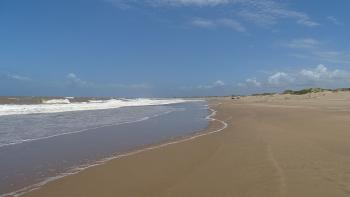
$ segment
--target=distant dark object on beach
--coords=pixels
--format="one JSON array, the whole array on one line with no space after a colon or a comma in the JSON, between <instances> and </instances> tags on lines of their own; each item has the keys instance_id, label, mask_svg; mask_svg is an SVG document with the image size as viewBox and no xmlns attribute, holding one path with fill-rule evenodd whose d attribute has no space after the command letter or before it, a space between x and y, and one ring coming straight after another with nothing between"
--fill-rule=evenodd
<instances>
[{"instance_id":1,"label":"distant dark object on beach","mask_svg":"<svg viewBox=\"0 0 350 197\"><path fill-rule=\"evenodd\" d=\"M231 98L232 100L236 100L240 99L240 96L238 96L232 95Z\"/></svg>"}]
</instances>

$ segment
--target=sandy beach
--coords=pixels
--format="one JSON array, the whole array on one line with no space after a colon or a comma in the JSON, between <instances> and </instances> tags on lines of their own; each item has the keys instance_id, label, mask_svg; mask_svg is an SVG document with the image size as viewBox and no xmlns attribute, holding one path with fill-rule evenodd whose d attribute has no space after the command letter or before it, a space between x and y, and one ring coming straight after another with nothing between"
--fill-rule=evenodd
<instances>
[{"instance_id":1,"label":"sandy beach","mask_svg":"<svg viewBox=\"0 0 350 197\"><path fill-rule=\"evenodd\" d=\"M172 197L186 196L211 197L215 196L256 197L288 196L309 197L314 196L321 197L350 196L350 92L322 92L298 96L290 95L250 96L234 100L230 98L223 98L209 99L210 106L217 111L215 119L223 121L229 126L221 131L205 135L178 143L171 144L110 161L102 165L92 167L77 174L65 177L49 183L38 189L22 196L29 197L53 197L57 196L74 197L118 196L131 197ZM225 125L219 121L212 121L206 132L217 131Z\"/></svg>"}]
</instances>

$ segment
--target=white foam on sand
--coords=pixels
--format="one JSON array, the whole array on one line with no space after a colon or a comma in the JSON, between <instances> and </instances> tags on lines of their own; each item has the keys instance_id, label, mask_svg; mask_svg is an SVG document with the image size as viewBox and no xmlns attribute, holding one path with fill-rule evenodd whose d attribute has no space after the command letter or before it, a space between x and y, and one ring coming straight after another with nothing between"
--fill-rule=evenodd
<instances>
[{"instance_id":1,"label":"white foam on sand","mask_svg":"<svg viewBox=\"0 0 350 197\"><path fill-rule=\"evenodd\" d=\"M0 105L0 116L11 115L29 114L46 113L52 113L73 111L94 110L108 109L124 107L133 106L138 106L161 105L172 104L192 101L194 100L176 99L152 99L140 98L138 99L125 99L121 100L115 99L95 101L76 103L70 103L68 99L60 99L46 100L43 104L21 105L16 105L12 104L8 105Z\"/></svg>"}]
</instances>

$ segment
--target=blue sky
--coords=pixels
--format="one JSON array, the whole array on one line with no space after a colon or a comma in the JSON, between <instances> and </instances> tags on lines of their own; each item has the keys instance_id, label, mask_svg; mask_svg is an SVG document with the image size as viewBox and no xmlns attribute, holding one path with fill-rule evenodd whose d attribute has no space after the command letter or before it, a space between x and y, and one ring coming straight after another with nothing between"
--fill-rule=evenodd
<instances>
[{"instance_id":1,"label":"blue sky","mask_svg":"<svg viewBox=\"0 0 350 197\"><path fill-rule=\"evenodd\" d=\"M82 1L68 0L53 1L41 0L2 0L0 4L0 95L53 95L147 97L192 96L242 94L309 87L350 87L350 46L348 22L350 2L346 0L329 1L309 0L195 0L86 0Z\"/></svg>"}]
</instances>

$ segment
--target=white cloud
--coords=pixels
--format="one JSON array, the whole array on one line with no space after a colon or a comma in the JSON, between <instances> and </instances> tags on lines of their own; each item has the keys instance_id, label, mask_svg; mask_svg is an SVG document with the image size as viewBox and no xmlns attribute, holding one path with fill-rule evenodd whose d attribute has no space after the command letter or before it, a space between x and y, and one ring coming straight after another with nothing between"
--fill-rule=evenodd
<instances>
[{"instance_id":1,"label":"white cloud","mask_svg":"<svg viewBox=\"0 0 350 197\"><path fill-rule=\"evenodd\" d=\"M99 88L105 89L103 88L116 89L147 89L151 88L151 86L145 83L133 84L120 84L110 83L100 84L86 81L81 79L74 73L68 73L66 77L70 85L75 85L79 87L90 88L94 88L101 89Z\"/></svg>"},{"instance_id":2,"label":"white cloud","mask_svg":"<svg viewBox=\"0 0 350 197\"><path fill-rule=\"evenodd\" d=\"M92 84L87 82L81 79L75 74L74 73L71 73L67 74L66 78L68 79L69 83L74 84L80 86L90 86L94 84Z\"/></svg>"},{"instance_id":3,"label":"white cloud","mask_svg":"<svg viewBox=\"0 0 350 197\"><path fill-rule=\"evenodd\" d=\"M313 38L303 38L299 39L295 39L286 44L286 46L290 48L301 49L311 49L317 47L321 44L320 41L317 40Z\"/></svg>"},{"instance_id":4,"label":"white cloud","mask_svg":"<svg viewBox=\"0 0 350 197\"><path fill-rule=\"evenodd\" d=\"M310 70L306 69L301 70L300 72L301 76L305 76L303 77L314 80L319 80L321 77L322 76L328 73L327 70L327 68L323 65L319 65L314 69Z\"/></svg>"},{"instance_id":5,"label":"white cloud","mask_svg":"<svg viewBox=\"0 0 350 197\"><path fill-rule=\"evenodd\" d=\"M305 13L293 10L289 8L285 5L275 0L149 0L145 1L127 0L105 0L113 3L118 6L124 8L132 6L140 6L140 4L146 4L155 8L167 6L178 7L176 8L187 7L204 7L214 9L224 9L231 10L239 16L246 20L262 26L268 26L276 24L283 20L287 19L295 21L295 23L303 26L312 27L319 26L319 23L314 21ZM233 26L235 30L242 29L237 31L243 31L243 29L239 27L237 29L237 24L231 22L226 26ZM210 23L205 23L205 21L196 21L200 24L204 26L210 26ZM226 14L227 18L231 18L231 14Z\"/></svg>"},{"instance_id":6,"label":"white cloud","mask_svg":"<svg viewBox=\"0 0 350 197\"><path fill-rule=\"evenodd\" d=\"M328 47L327 48L326 42L322 42L316 39L312 38L302 38L300 39L295 39L285 43L281 45L284 46L294 50L290 55L297 58L306 58L321 61L326 61L332 63L350 64L350 51L333 50Z\"/></svg>"},{"instance_id":7,"label":"white cloud","mask_svg":"<svg viewBox=\"0 0 350 197\"><path fill-rule=\"evenodd\" d=\"M346 71L342 71L337 69L333 70L329 70L327 67L322 64L321 64L316 67L312 69L302 69L300 72L300 76L305 79L308 80L310 80L318 82L320 81L325 82L335 82L338 80L350 80L350 75Z\"/></svg>"},{"instance_id":8,"label":"white cloud","mask_svg":"<svg viewBox=\"0 0 350 197\"><path fill-rule=\"evenodd\" d=\"M1 73L0 71L0 79L3 78L3 79L7 79L19 81L28 81L32 80L31 78L24 76L16 74Z\"/></svg>"},{"instance_id":9,"label":"white cloud","mask_svg":"<svg viewBox=\"0 0 350 197\"><path fill-rule=\"evenodd\" d=\"M111 3L115 6L121 9L128 9L132 7L132 4L136 3L138 1L132 0L104 0L104 1Z\"/></svg>"},{"instance_id":10,"label":"white cloud","mask_svg":"<svg viewBox=\"0 0 350 197\"><path fill-rule=\"evenodd\" d=\"M336 17L332 16L328 16L327 19L328 20L334 24L337 25L342 26L340 25L345 25L343 23L339 21Z\"/></svg>"},{"instance_id":11,"label":"white cloud","mask_svg":"<svg viewBox=\"0 0 350 197\"><path fill-rule=\"evenodd\" d=\"M249 86L259 87L263 84L260 82L256 80L258 79L255 78L249 78L245 80L246 83L245 84Z\"/></svg>"},{"instance_id":12,"label":"white cloud","mask_svg":"<svg viewBox=\"0 0 350 197\"><path fill-rule=\"evenodd\" d=\"M217 25L218 23L221 27L222 26L233 29L240 32L245 32L246 30L244 26L240 23L237 21L232 19L224 18L225 19L221 19L217 20Z\"/></svg>"},{"instance_id":13,"label":"white cloud","mask_svg":"<svg viewBox=\"0 0 350 197\"><path fill-rule=\"evenodd\" d=\"M300 19L297 20L297 24L298 24L310 27L315 27L321 25L318 23L313 21L306 15L301 15L300 17L296 17Z\"/></svg>"},{"instance_id":14,"label":"white cloud","mask_svg":"<svg viewBox=\"0 0 350 197\"><path fill-rule=\"evenodd\" d=\"M233 2L233 0L153 0L153 3L159 5L164 4L178 6L215 6L227 4Z\"/></svg>"},{"instance_id":15,"label":"white cloud","mask_svg":"<svg viewBox=\"0 0 350 197\"><path fill-rule=\"evenodd\" d=\"M246 88L255 87L253 88L261 87L262 85L262 83L255 78L248 78L243 82L241 82L237 83L237 86L241 88Z\"/></svg>"},{"instance_id":16,"label":"white cloud","mask_svg":"<svg viewBox=\"0 0 350 197\"><path fill-rule=\"evenodd\" d=\"M332 50L318 49L320 50L315 50L310 52L312 58L327 61L333 63L338 63L349 64L350 62L350 52L348 51L344 51Z\"/></svg>"},{"instance_id":17,"label":"white cloud","mask_svg":"<svg viewBox=\"0 0 350 197\"><path fill-rule=\"evenodd\" d=\"M350 86L350 72L348 71L336 69L328 69L324 64L320 64L313 67L287 72L278 72L274 73L259 81L255 78L250 78L245 80L245 82L238 83L238 86L247 88L252 87L257 87L270 89L273 88L281 88L288 89L286 88L304 87L308 87L312 86L317 87L333 87Z\"/></svg>"},{"instance_id":18,"label":"white cloud","mask_svg":"<svg viewBox=\"0 0 350 197\"><path fill-rule=\"evenodd\" d=\"M244 26L240 23L237 21L233 19L225 18L213 20L209 19L198 18L194 18L191 22L192 25L195 26L203 28L208 28L223 27L232 29L239 32L245 32L246 30Z\"/></svg>"},{"instance_id":19,"label":"white cloud","mask_svg":"<svg viewBox=\"0 0 350 197\"><path fill-rule=\"evenodd\" d=\"M220 80L216 80L218 81L214 82L214 85L217 86L223 86L226 84L222 81Z\"/></svg>"},{"instance_id":20,"label":"white cloud","mask_svg":"<svg viewBox=\"0 0 350 197\"><path fill-rule=\"evenodd\" d=\"M196 87L199 89L208 89L215 88L224 87L225 85L225 83L223 81L219 80L216 81L211 84L204 85L200 85ZM186 89L190 89L192 88L188 88Z\"/></svg>"},{"instance_id":21,"label":"white cloud","mask_svg":"<svg viewBox=\"0 0 350 197\"><path fill-rule=\"evenodd\" d=\"M8 76L9 78L21 81L27 81L32 80L28 77L27 77L15 74L9 74Z\"/></svg>"},{"instance_id":22,"label":"white cloud","mask_svg":"<svg viewBox=\"0 0 350 197\"><path fill-rule=\"evenodd\" d=\"M192 20L191 23L194 26L205 28L212 28L216 26L216 25L213 21L205 19L200 18L196 18Z\"/></svg>"},{"instance_id":23,"label":"white cloud","mask_svg":"<svg viewBox=\"0 0 350 197\"><path fill-rule=\"evenodd\" d=\"M236 0L147 0L143 1L133 0L104 0L111 3L112 3L118 7L123 8L121 9L130 8L133 6L146 3L147 4L155 7L166 6L178 6L176 7L183 6L197 6L201 7L210 6L216 6L228 4L233 2Z\"/></svg>"},{"instance_id":24,"label":"white cloud","mask_svg":"<svg viewBox=\"0 0 350 197\"><path fill-rule=\"evenodd\" d=\"M320 25L314 21L305 13L289 9L285 6L281 4L276 1L270 0L242 0L240 1L236 1L245 6L238 14L244 18L256 24L264 26L268 26L276 24L283 19L289 19L294 20L297 24L310 27L314 27Z\"/></svg>"},{"instance_id":25,"label":"white cloud","mask_svg":"<svg viewBox=\"0 0 350 197\"><path fill-rule=\"evenodd\" d=\"M294 78L292 77L288 74L284 72L278 72L268 77L268 83L271 85L275 86L279 86L289 84L292 82L294 82Z\"/></svg>"}]
</instances>

